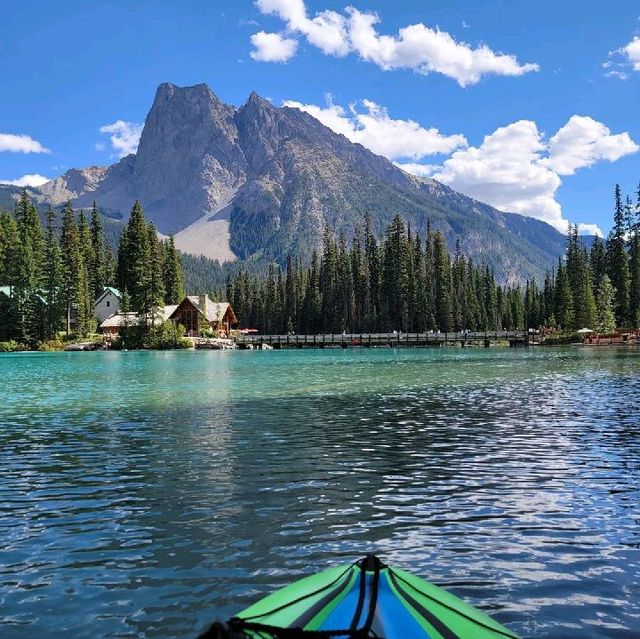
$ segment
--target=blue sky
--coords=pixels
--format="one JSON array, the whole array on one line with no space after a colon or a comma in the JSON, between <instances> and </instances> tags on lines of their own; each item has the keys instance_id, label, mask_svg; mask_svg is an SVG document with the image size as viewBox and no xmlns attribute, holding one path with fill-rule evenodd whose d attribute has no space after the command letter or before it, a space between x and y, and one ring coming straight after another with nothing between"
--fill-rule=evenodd
<instances>
[{"instance_id":1,"label":"blue sky","mask_svg":"<svg viewBox=\"0 0 640 639\"><path fill-rule=\"evenodd\" d=\"M640 67L640 7L635 0L618 0L613 11L595 1L577 2L501 0L486 2L445 0L389 2L373 0L347 2L304 0L164 1L23 1L4 9L0 29L0 75L4 94L0 102L0 180L17 180L26 175L57 176L69 168L112 163L132 148L160 81L184 85L205 82L225 101L239 106L253 89L279 106L283 101L311 111L327 124L415 172L436 177L455 188L501 208L539 217L561 227L564 220L610 228L613 184L620 182L625 192L632 192L640 179L640 121L638 117Z\"/></svg>"}]
</instances>

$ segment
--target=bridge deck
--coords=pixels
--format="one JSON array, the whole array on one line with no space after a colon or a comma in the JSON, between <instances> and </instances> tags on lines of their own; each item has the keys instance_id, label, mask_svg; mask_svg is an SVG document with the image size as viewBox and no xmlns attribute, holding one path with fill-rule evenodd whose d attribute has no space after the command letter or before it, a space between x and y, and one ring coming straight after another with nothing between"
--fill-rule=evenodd
<instances>
[{"instance_id":1,"label":"bridge deck","mask_svg":"<svg viewBox=\"0 0 640 639\"><path fill-rule=\"evenodd\" d=\"M275 347L295 347L299 348L310 347L325 347L336 346L340 347L401 346L437 346L450 343L487 345L499 342L507 342L511 345L527 344L529 340L529 335L527 331L460 331L454 332L393 333L305 334L277 335L241 335L236 338L236 342L240 348L249 346L266 344Z\"/></svg>"}]
</instances>

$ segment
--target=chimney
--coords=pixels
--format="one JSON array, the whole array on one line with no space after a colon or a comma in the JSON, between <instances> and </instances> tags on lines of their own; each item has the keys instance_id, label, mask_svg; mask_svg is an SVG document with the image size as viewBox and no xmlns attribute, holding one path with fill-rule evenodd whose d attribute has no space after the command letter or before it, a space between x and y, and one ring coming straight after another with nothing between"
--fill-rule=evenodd
<instances>
[{"instance_id":1,"label":"chimney","mask_svg":"<svg viewBox=\"0 0 640 639\"><path fill-rule=\"evenodd\" d=\"M203 295L199 295L198 304L201 311L205 316L206 317L208 317L207 311L208 303L208 295L204 294Z\"/></svg>"}]
</instances>

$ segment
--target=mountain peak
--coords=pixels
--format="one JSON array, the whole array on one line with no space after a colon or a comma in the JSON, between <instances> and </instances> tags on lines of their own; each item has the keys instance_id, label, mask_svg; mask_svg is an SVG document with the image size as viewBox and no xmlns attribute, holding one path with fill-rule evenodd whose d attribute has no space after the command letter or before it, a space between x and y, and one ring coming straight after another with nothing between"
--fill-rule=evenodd
<instances>
[{"instance_id":1,"label":"mountain peak","mask_svg":"<svg viewBox=\"0 0 640 639\"><path fill-rule=\"evenodd\" d=\"M193 101L202 100L222 106L222 102L215 94L206 83L200 83L195 85L184 87L180 87L170 82L160 83L157 89L152 109L158 104L166 104L177 99L184 101Z\"/></svg>"},{"instance_id":2,"label":"mountain peak","mask_svg":"<svg viewBox=\"0 0 640 639\"><path fill-rule=\"evenodd\" d=\"M72 171L39 189L45 199L56 204L71 198L76 206L90 206L94 199L102 207L126 214L135 198L141 202L150 218L163 233L175 233L178 248L224 260L240 258L281 261L288 253L307 258L320 244L326 226L348 235L361 224L364 211L372 211L373 231L380 234L396 212L402 214L416 232L423 236L429 220L431 227L443 232L451 248L460 236L464 253L476 261L490 264L501 281L512 281L533 275L539 276L564 250L564 237L548 225L496 210L464 196L437 182L409 176L388 160L330 130L309 114L293 108L278 108L253 91L239 109L220 101L205 83L183 88L167 82L160 84L144 126L137 154L125 157L113 166Z\"/></svg>"}]
</instances>

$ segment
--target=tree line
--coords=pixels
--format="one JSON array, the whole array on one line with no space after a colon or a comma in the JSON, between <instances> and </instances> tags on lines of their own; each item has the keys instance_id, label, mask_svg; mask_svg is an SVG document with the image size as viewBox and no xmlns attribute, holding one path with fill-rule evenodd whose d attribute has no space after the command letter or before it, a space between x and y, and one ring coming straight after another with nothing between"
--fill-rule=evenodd
<instances>
[{"instance_id":1,"label":"tree line","mask_svg":"<svg viewBox=\"0 0 640 639\"><path fill-rule=\"evenodd\" d=\"M243 326L257 329L260 333L319 333L399 331L404 332L519 329L536 328L570 332L585 327L604 332L614 331L616 327L640 327L640 186L634 204L629 196L623 204L620 187L616 186L612 229L606 241L597 236L588 249L579 238L577 225L569 228L566 254L539 284L533 277L520 286L497 285L491 269L464 256L457 245L453 254L449 252L442 234L428 227L425 239L420 238L396 215L380 242L373 234L369 217L365 216L364 227L356 230L350 242L342 235L336 238L329 228L324 232L322 252L314 252L308 265L289 255L285 271L271 263L264 275L241 270L227 279L226 293L220 295L230 301Z\"/></svg>"},{"instance_id":2,"label":"tree line","mask_svg":"<svg viewBox=\"0 0 640 639\"><path fill-rule=\"evenodd\" d=\"M12 341L31 346L55 338L63 331L68 336L85 336L96 331L94 304L106 286L116 287L123 293L123 307L147 317L163 304L178 303L184 295L183 274L180 256L172 237L159 241L155 226L146 222L139 202L134 204L128 224L123 230L116 257L106 241L101 214L94 203L88 217L86 211L75 212L69 202L65 205L59 215L49 206L43 226L37 210L29 198L27 192L23 191L12 213L0 211L0 286L4 287L0 300L0 341Z\"/></svg>"},{"instance_id":3,"label":"tree line","mask_svg":"<svg viewBox=\"0 0 640 639\"><path fill-rule=\"evenodd\" d=\"M344 235L337 237L328 229L324 232L322 253L313 252L309 266L289 256L285 273L272 263L263 278L243 271L228 279L226 294L242 323L264 333L383 332L395 330L406 332L469 330L491 330L521 327L524 322L524 299L520 287L499 287L489 266L475 264L461 253L459 245L453 255L448 251L443 234L428 227L424 240L406 225L398 214L388 227L382 240L378 241L371 229L371 219L365 215L363 230L357 229L349 246Z\"/></svg>"},{"instance_id":4,"label":"tree line","mask_svg":"<svg viewBox=\"0 0 640 639\"><path fill-rule=\"evenodd\" d=\"M570 332L585 327L608 333L619 327L640 327L640 186L634 201L615 186L612 230L606 240L596 237L589 248L582 243L576 225L569 228L566 253L540 283L531 278L522 285L510 286L498 284L491 269L464 256L458 247L451 253L441 232L428 227L423 239L396 215L381 239L373 233L370 217L365 215L363 226L349 239L326 228L321 249L313 253L309 264L289 255L284 270L274 262L257 274L242 266L227 278L226 290L213 292L215 297L230 301L241 324L264 333L383 332L396 330L406 332L546 328ZM161 241L153 224L146 221L140 203L134 203L127 225L122 229L116 255L105 240L101 214L95 205L90 212L75 212L68 202L58 216L50 207L43 222L24 191L11 212L0 212L0 287L0 341L13 340L30 345L55 337L60 332L82 336L95 331L94 303L106 285L118 288L123 294L121 310L139 313L144 325L152 327L162 304L177 304L185 294L182 261L172 237Z\"/></svg>"}]
</instances>

